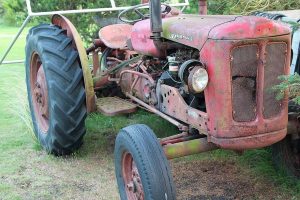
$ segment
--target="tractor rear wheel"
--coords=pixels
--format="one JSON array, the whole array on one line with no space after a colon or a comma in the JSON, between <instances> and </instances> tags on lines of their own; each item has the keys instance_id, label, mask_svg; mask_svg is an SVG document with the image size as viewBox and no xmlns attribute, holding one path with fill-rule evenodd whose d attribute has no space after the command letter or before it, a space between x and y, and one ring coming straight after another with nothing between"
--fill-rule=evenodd
<instances>
[{"instance_id":1,"label":"tractor rear wheel","mask_svg":"<svg viewBox=\"0 0 300 200\"><path fill-rule=\"evenodd\" d=\"M291 132L286 136L286 138L272 146L272 153L274 162L278 168L283 170L289 175L295 178L296 179L300 179L300 106L290 101L289 106L289 113L293 113L294 114L289 114L289 124L290 128L287 129Z\"/></svg>"},{"instance_id":2,"label":"tractor rear wheel","mask_svg":"<svg viewBox=\"0 0 300 200\"><path fill-rule=\"evenodd\" d=\"M83 80L83 75L79 60L77 51L72 47L72 40L66 36L65 31L56 26L44 24L35 27L30 30L27 37L26 50L26 80L29 103L34 130L36 136L40 143L47 152L57 155L64 155L69 154L80 147L82 143L83 137L86 131L85 126L86 111L85 98L85 92Z\"/></svg>"},{"instance_id":3,"label":"tractor rear wheel","mask_svg":"<svg viewBox=\"0 0 300 200\"><path fill-rule=\"evenodd\" d=\"M115 171L121 200L175 200L176 198L173 180L169 165L163 150L158 140L152 130L145 125L138 124L136 125L132 125L122 129L117 137L115 147Z\"/></svg>"}]
</instances>

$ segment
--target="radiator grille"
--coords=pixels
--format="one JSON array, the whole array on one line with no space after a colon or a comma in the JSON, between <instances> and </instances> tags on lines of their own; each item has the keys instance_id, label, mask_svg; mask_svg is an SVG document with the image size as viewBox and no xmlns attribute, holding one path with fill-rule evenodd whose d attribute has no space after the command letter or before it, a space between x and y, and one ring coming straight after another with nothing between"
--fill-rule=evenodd
<instances>
[{"instance_id":1,"label":"radiator grille","mask_svg":"<svg viewBox=\"0 0 300 200\"><path fill-rule=\"evenodd\" d=\"M273 43L268 43L266 47L266 58L264 68L264 84L263 107L263 112L264 118L270 118L275 116L279 114L281 110L281 101L276 100L276 96L275 92L270 89L275 85L280 83L280 80L278 80L278 76L284 74L284 68L286 60L286 55L287 47L286 43L280 42L275 42Z\"/></svg>"},{"instance_id":2,"label":"radiator grille","mask_svg":"<svg viewBox=\"0 0 300 200\"><path fill-rule=\"evenodd\" d=\"M235 121L242 122L251 121L255 120L256 116L256 88L258 59L258 55L259 51L258 45L252 44L254 45L246 45L237 47L232 50L231 66L232 80L232 93L233 117Z\"/></svg>"}]
</instances>

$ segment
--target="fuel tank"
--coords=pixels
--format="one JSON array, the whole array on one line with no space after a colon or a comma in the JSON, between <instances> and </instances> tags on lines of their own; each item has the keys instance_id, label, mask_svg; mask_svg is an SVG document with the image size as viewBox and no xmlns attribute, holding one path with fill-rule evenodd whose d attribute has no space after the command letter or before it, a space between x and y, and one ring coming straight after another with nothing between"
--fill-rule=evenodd
<instances>
[{"instance_id":1,"label":"fuel tank","mask_svg":"<svg viewBox=\"0 0 300 200\"><path fill-rule=\"evenodd\" d=\"M162 37L171 41L172 41L201 50L203 46L208 39L221 40L238 40L271 37L289 34L290 30L287 26L283 26L283 23L273 21L265 18L253 16L227 16L187 15L183 14L175 17L164 18L162 21L163 29ZM132 46L139 53L156 57L164 57L163 53L160 48L155 45L153 40L151 39L150 20L148 19L139 22L134 25L131 37Z\"/></svg>"}]
</instances>

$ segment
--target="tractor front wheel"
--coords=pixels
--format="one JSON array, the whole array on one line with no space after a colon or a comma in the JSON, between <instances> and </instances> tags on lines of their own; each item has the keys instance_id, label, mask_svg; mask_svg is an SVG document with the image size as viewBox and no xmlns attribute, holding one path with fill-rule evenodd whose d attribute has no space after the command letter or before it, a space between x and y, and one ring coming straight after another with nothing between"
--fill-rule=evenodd
<instances>
[{"instance_id":1,"label":"tractor front wheel","mask_svg":"<svg viewBox=\"0 0 300 200\"><path fill-rule=\"evenodd\" d=\"M176 198L174 185L172 176L170 172L169 165L163 150L158 140L152 130L145 125L137 124L139 125L132 125L122 129L117 137L115 147L115 170L120 196L122 200L175 200Z\"/></svg>"},{"instance_id":2,"label":"tractor front wheel","mask_svg":"<svg viewBox=\"0 0 300 200\"><path fill-rule=\"evenodd\" d=\"M65 31L56 26L43 24L35 27L30 30L27 37L26 50L26 80L29 103L34 130L37 138L42 146L50 153L57 155L62 155L69 154L81 146L83 137L86 131L85 126L86 111L85 100L85 93L83 79L83 74L80 65L77 51L75 51L72 45L72 40L68 38Z\"/></svg>"},{"instance_id":3,"label":"tractor front wheel","mask_svg":"<svg viewBox=\"0 0 300 200\"><path fill-rule=\"evenodd\" d=\"M288 130L289 132L285 139L273 145L272 146L272 150L273 158L274 162L278 168L284 170L287 174L296 179L300 179L300 106L295 104L294 102L289 102L289 121Z\"/></svg>"}]
</instances>

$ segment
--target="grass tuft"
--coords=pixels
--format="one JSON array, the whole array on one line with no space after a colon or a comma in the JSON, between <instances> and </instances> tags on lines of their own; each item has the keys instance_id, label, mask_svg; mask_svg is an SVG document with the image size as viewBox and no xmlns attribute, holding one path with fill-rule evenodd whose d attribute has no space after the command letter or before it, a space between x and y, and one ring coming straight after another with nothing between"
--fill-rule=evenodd
<instances>
[{"instance_id":1,"label":"grass tuft","mask_svg":"<svg viewBox=\"0 0 300 200\"><path fill-rule=\"evenodd\" d=\"M32 121L31 114L28 102L27 93L27 91L25 85L16 85L15 87L15 91L19 91L14 93L8 94L8 99L12 99L12 101L9 101L9 107L11 112L23 122L25 128L25 132L34 140L36 144L39 144L37 139L34 133ZM13 74L15 80L22 80L25 78L22 76L17 74Z\"/></svg>"}]
</instances>

